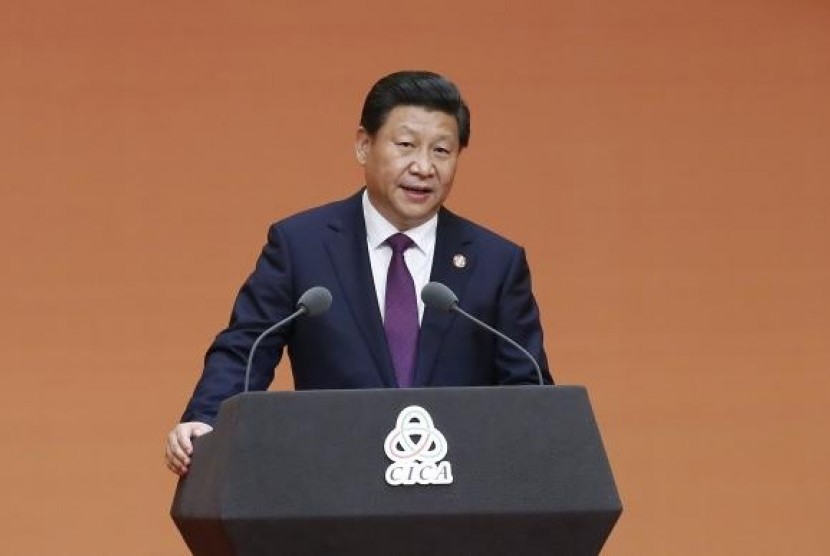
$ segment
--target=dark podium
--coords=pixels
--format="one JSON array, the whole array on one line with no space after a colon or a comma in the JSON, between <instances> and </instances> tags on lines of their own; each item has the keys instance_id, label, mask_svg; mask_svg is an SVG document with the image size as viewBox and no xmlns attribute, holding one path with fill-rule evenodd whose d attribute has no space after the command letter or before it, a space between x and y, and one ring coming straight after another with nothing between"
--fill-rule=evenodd
<instances>
[{"instance_id":1,"label":"dark podium","mask_svg":"<svg viewBox=\"0 0 830 556\"><path fill-rule=\"evenodd\" d=\"M621 503L584 387L515 386L491 387L247 393L224 402L214 432L197 439L190 473L179 483L170 513L191 551L197 555L456 556L461 555L598 555L621 512Z\"/></svg>"}]
</instances>

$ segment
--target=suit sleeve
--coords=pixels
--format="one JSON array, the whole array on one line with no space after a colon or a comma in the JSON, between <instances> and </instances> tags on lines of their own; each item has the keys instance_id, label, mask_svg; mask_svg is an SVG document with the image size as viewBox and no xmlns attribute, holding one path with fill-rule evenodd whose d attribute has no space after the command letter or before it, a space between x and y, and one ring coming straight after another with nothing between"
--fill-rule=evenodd
<instances>
[{"instance_id":1,"label":"suit sleeve","mask_svg":"<svg viewBox=\"0 0 830 556\"><path fill-rule=\"evenodd\" d=\"M543 335L538 306L532 292L530 272L524 249L517 248L507 270L498 302L498 317L495 327L529 351L540 365L544 382L551 385L553 381L549 369L543 343ZM503 340L498 340L496 352L496 367L499 384L537 384L538 380L535 369L526 356Z\"/></svg>"},{"instance_id":2,"label":"suit sleeve","mask_svg":"<svg viewBox=\"0 0 830 556\"><path fill-rule=\"evenodd\" d=\"M268 327L292 313L294 301L291 264L287 240L278 225L273 225L269 231L267 243L263 249L253 272L240 289L234 304L228 327L219 333L206 353L203 371L182 417L182 421L200 421L213 424L222 401L242 391L244 386L244 377L248 354L255 339ZM292 330L290 326L281 331L274 333L260 343L252 365L250 384L251 390L265 390L274 378L274 369L278 363Z\"/></svg>"}]
</instances>

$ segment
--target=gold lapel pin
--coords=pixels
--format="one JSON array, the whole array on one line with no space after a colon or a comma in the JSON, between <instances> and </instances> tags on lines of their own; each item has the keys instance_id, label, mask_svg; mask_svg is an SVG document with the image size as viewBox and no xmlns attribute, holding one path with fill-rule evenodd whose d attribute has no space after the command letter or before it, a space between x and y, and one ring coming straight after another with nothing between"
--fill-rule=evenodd
<instances>
[{"instance_id":1,"label":"gold lapel pin","mask_svg":"<svg viewBox=\"0 0 830 556\"><path fill-rule=\"evenodd\" d=\"M461 254L457 254L453 256L452 262L455 267L460 269L465 268L467 264L467 260L465 256Z\"/></svg>"}]
</instances>

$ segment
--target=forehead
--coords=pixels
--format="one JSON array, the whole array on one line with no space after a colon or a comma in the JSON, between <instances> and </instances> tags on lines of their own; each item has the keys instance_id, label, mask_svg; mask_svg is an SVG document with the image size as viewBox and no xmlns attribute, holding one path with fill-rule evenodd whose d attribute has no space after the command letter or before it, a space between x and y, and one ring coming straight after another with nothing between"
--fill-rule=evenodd
<instances>
[{"instance_id":1,"label":"forehead","mask_svg":"<svg viewBox=\"0 0 830 556\"><path fill-rule=\"evenodd\" d=\"M446 136L457 141L459 133L456 118L452 115L439 110L431 110L417 106L397 106L390 111L383 125L379 131L383 133L391 133L410 132L425 136L442 137Z\"/></svg>"}]
</instances>

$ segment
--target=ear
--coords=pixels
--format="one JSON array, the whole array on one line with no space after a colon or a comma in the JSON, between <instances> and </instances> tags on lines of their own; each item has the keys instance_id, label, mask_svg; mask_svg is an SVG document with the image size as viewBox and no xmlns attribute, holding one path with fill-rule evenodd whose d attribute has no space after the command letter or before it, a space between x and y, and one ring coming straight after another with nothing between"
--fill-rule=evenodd
<instances>
[{"instance_id":1,"label":"ear","mask_svg":"<svg viewBox=\"0 0 830 556\"><path fill-rule=\"evenodd\" d=\"M365 165L367 160L372 141L372 138L366 130L361 125L356 132L355 149L356 159L360 165Z\"/></svg>"}]
</instances>

